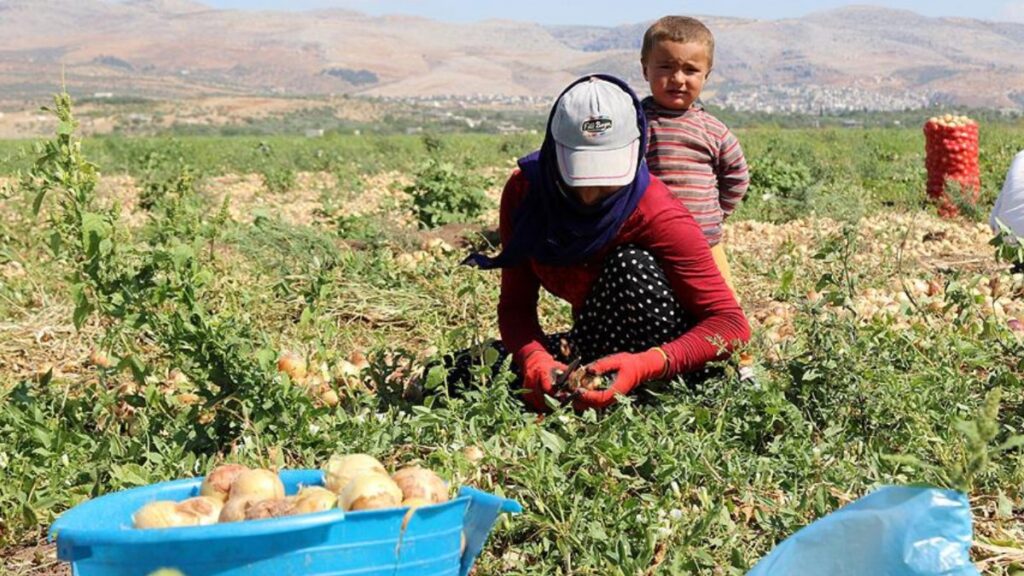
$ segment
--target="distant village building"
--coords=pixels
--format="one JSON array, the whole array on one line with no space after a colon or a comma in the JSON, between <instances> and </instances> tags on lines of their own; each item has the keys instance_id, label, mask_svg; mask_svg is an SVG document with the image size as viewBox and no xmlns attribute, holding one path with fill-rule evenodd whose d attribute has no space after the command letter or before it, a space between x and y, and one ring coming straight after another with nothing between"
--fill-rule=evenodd
<instances>
[{"instance_id":1,"label":"distant village building","mask_svg":"<svg viewBox=\"0 0 1024 576\"><path fill-rule=\"evenodd\" d=\"M807 86L775 87L768 89L753 89L745 90L739 87L726 91L724 95L715 99L715 103L734 110L770 113L815 113L821 115L829 113L861 111L906 111L924 108L932 104L932 94L922 92L876 91L854 86L848 87Z\"/></svg>"}]
</instances>

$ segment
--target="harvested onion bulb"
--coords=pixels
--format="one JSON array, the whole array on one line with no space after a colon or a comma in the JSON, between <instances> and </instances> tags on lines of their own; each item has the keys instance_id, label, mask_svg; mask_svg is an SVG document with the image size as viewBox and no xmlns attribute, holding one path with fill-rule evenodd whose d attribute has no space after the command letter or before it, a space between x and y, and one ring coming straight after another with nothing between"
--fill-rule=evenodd
<instances>
[{"instance_id":1,"label":"harvested onion bulb","mask_svg":"<svg viewBox=\"0 0 1024 576\"><path fill-rule=\"evenodd\" d=\"M587 390L594 390L603 388L605 385L603 376L591 373L585 368L578 368L571 373L568 378L568 387L570 391Z\"/></svg>"},{"instance_id":2,"label":"harvested onion bulb","mask_svg":"<svg viewBox=\"0 0 1024 576\"><path fill-rule=\"evenodd\" d=\"M229 494L230 499L240 498L244 497L256 500L272 500L284 498L284 486L277 474L269 470L263 469L243 470L232 482Z\"/></svg>"},{"instance_id":3,"label":"harvested onion bulb","mask_svg":"<svg viewBox=\"0 0 1024 576\"><path fill-rule=\"evenodd\" d=\"M191 514L197 517L199 525L211 525L217 523L224 504L222 501L214 497L204 496L190 498L178 503L177 508L179 512Z\"/></svg>"},{"instance_id":4,"label":"harvested onion bulb","mask_svg":"<svg viewBox=\"0 0 1024 576\"><path fill-rule=\"evenodd\" d=\"M410 498L402 502L402 506L410 509L405 513L401 527L402 531L406 530L408 523L411 519L419 507L426 506L432 504L430 501L422 498Z\"/></svg>"},{"instance_id":5,"label":"harvested onion bulb","mask_svg":"<svg viewBox=\"0 0 1024 576\"><path fill-rule=\"evenodd\" d=\"M470 445L465 447L462 452L466 459L473 463L476 463L483 459L485 455L484 451L479 447L474 445Z\"/></svg>"},{"instance_id":6,"label":"harvested onion bulb","mask_svg":"<svg viewBox=\"0 0 1024 576\"><path fill-rule=\"evenodd\" d=\"M249 470L246 466L235 464L224 464L213 469L204 479L200 489L200 495L219 499L222 502L227 501L231 485L241 472Z\"/></svg>"},{"instance_id":7,"label":"harvested onion bulb","mask_svg":"<svg viewBox=\"0 0 1024 576\"><path fill-rule=\"evenodd\" d=\"M146 529L166 528L199 525L199 517L186 511L179 510L177 501L155 501L145 505L134 514L133 521L135 528Z\"/></svg>"},{"instance_id":8,"label":"harvested onion bulb","mask_svg":"<svg viewBox=\"0 0 1024 576\"><path fill-rule=\"evenodd\" d=\"M376 474L387 475L385 468L378 460L366 454L356 454L340 456L336 455L331 457L324 469L324 486L339 495L350 482L359 476L366 474Z\"/></svg>"},{"instance_id":9,"label":"harvested onion bulb","mask_svg":"<svg viewBox=\"0 0 1024 576\"><path fill-rule=\"evenodd\" d=\"M435 473L430 470L416 466L411 466L399 470L391 477L402 491L404 501L419 499L425 500L430 503L440 503L448 500L448 491L445 482Z\"/></svg>"},{"instance_id":10,"label":"harvested onion bulb","mask_svg":"<svg viewBox=\"0 0 1024 576\"><path fill-rule=\"evenodd\" d=\"M362 474L347 484L340 495L341 505L344 510L349 511L364 510L399 507L403 499L402 491L392 479L385 474L371 474Z\"/></svg>"},{"instance_id":11,"label":"harvested onion bulb","mask_svg":"<svg viewBox=\"0 0 1024 576\"><path fill-rule=\"evenodd\" d=\"M338 495L331 491L319 486L303 487L294 498L293 505L293 509L289 512L294 515L321 512L337 508L338 502Z\"/></svg>"},{"instance_id":12,"label":"harvested onion bulb","mask_svg":"<svg viewBox=\"0 0 1024 576\"><path fill-rule=\"evenodd\" d=\"M245 508L245 520L251 520L264 519L281 517L290 514L293 506L292 500L287 498L256 501Z\"/></svg>"},{"instance_id":13,"label":"harvested onion bulb","mask_svg":"<svg viewBox=\"0 0 1024 576\"><path fill-rule=\"evenodd\" d=\"M418 498L414 497L412 498L408 498L402 501L401 505L402 507L417 508L423 506L428 506L434 503L424 498Z\"/></svg>"},{"instance_id":14,"label":"harvested onion bulb","mask_svg":"<svg viewBox=\"0 0 1024 576\"><path fill-rule=\"evenodd\" d=\"M243 497L229 499L224 505L219 516L219 522L223 523L244 521L246 518L246 511L249 506L257 502L255 499Z\"/></svg>"},{"instance_id":15,"label":"harvested onion bulb","mask_svg":"<svg viewBox=\"0 0 1024 576\"><path fill-rule=\"evenodd\" d=\"M291 380L297 382L303 380L307 374L307 368L305 360L300 356L291 352L285 352L279 357L277 365L278 371L287 374Z\"/></svg>"}]
</instances>

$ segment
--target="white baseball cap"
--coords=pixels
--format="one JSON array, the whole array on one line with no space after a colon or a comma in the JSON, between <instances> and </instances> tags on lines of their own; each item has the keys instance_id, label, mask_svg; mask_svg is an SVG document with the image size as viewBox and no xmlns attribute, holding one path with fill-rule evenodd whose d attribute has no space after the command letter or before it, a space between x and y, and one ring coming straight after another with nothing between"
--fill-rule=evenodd
<instances>
[{"instance_id":1,"label":"white baseball cap","mask_svg":"<svg viewBox=\"0 0 1024 576\"><path fill-rule=\"evenodd\" d=\"M570 186L624 186L634 180L639 158L640 133L637 123L637 111L631 95L615 84L600 78L592 77L575 85L561 96L557 103L550 128L555 141L558 165L563 181Z\"/></svg>"}]
</instances>

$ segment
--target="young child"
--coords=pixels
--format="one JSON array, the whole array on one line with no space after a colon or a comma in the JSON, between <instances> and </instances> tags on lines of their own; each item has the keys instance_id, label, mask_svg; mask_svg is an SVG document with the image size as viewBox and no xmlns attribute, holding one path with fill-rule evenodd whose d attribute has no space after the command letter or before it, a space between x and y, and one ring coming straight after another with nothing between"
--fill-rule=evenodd
<instances>
[{"instance_id":1,"label":"young child","mask_svg":"<svg viewBox=\"0 0 1024 576\"><path fill-rule=\"evenodd\" d=\"M730 270L721 241L723 221L732 213L747 191L749 180L747 165L738 140L722 122L704 110L698 99L713 66L714 38L709 29L697 19L679 16L666 16L655 22L644 34L641 55L641 65L652 94L642 102L649 127L649 143L646 156L650 172L664 182L689 210L703 230L722 275L735 294Z\"/></svg>"}]
</instances>

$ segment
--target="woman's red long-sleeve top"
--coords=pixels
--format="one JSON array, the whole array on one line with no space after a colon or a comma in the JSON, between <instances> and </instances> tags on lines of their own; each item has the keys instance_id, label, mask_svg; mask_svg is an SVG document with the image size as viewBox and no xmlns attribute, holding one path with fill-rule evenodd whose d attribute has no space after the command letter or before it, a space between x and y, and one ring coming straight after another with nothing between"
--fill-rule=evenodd
<instances>
[{"instance_id":1,"label":"woman's red long-sleeve top","mask_svg":"<svg viewBox=\"0 0 1024 576\"><path fill-rule=\"evenodd\" d=\"M628 217L613 240L598 253L579 265L557 267L540 264L531 258L518 265L502 269L501 290L498 308L499 326L503 342L518 364L532 351L543 348L543 334L538 318L537 307L540 287L569 302L576 318L600 272L607 254L619 245L630 244L649 251L660 264L691 326L683 335L662 345L669 362L669 376L692 371L719 357L721 349L730 350L737 343L747 341L751 336L748 321L717 268L702 230L684 206L672 197L666 186L653 176L649 185L633 214ZM517 169L505 185L500 205L500 233L502 244L507 246L513 227L515 213L529 188L528 179Z\"/></svg>"}]
</instances>

